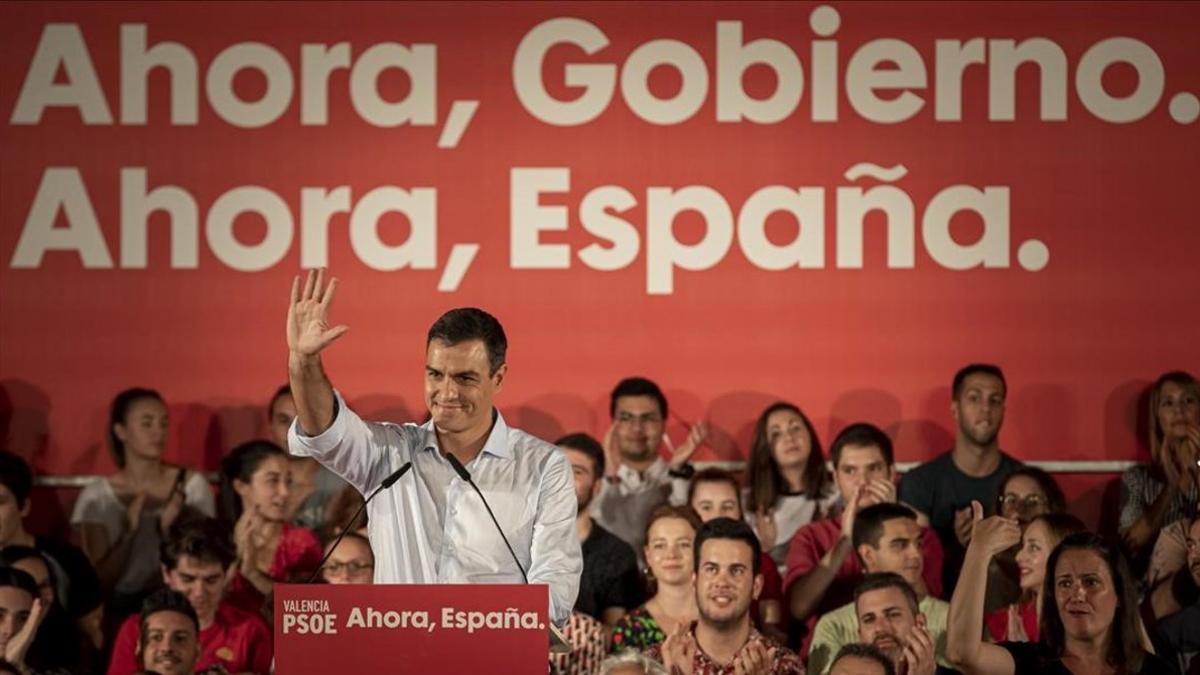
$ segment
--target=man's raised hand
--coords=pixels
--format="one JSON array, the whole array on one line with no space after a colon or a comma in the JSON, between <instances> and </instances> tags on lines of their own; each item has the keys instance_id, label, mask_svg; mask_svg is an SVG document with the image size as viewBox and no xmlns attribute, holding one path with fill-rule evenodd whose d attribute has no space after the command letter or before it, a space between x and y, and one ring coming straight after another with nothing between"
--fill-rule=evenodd
<instances>
[{"instance_id":1,"label":"man's raised hand","mask_svg":"<svg viewBox=\"0 0 1200 675\"><path fill-rule=\"evenodd\" d=\"M336 278L330 279L327 285L324 280L324 268L310 270L302 288L299 277L294 277L291 292L291 298L287 318L287 338L289 350L294 354L306 357L315 356L349 329L344 325L330 327L327 320L338 282Z\"/></svg>"}]
</instances>

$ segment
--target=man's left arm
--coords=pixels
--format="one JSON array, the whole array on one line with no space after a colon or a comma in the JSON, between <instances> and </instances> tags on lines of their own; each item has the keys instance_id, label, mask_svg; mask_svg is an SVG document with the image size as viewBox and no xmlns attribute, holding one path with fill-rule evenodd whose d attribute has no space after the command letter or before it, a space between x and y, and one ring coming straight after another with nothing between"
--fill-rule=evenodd
<instances>
[{"instance_id":1,"label":"man's left arm","mask_svg":"<svg viewBox=\"0 0 1200 675\"><path fill-rule=\"evenodd\" d=\"M539 488L537 516L534 523L530 554L531 562L528 577L529 583L545 583L549 585L550 618L555 625L562 626L569 618L577 596L583 564L581 550L575 527L577 503L572 472L568 461L561 451L553 451L545 460Z\"/></svg>"}]
</instances>

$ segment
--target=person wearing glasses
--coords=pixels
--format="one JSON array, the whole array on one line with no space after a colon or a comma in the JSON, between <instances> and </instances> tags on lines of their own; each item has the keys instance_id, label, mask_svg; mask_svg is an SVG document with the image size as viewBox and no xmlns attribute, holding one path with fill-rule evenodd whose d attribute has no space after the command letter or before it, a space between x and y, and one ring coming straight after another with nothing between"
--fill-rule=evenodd
<instances>
[{"instance_id":1,"label":"person wearing glasses","mask_svg":"<svg viewBox=\"0 0 1200 675\"><path fill-rule=\"evenodd\" d=\"M1022 466L1014 471L1001 483L994 506L995 513L1018 523L1023 533L1035 519L1044 515L1064 513L1067 507L1064 494L1053 477L1041 469L1030 466ZM988 589L985 607L987 612L999 612L1028 599L1017 557L1020 547L1014 547L999 553L991 559L988 575Z\"/></svg>"},{"instance_id":2,"label":"person wearing glasses","mask_svg":"<svg viewBox=\"0 0 1200 675\"><path fill-rule=\"evenodd\" d=\"M595 521L631 546L639 558L639 565L644 567L645 527L650 513L663 504L680 505L686 502L688 480L695 471L689 460L708 434L703 424L693 425L686 440L677 447L672 446L665 432L668 409L667 400L656 383L641 377L629 377L619 382L610 395L611 425L603 441L605 460L604 482L599 494L592 500L591 513ZM669 459L663 459L659 448L668 445Z\"/></svg>"},{"instance_id":3,"label":"person wearing glasses","mask_svg":"<svg viewBox=\"0 0 1200 675\"><path fill-rule=\"evenodd\" d=\"M349 532L330 553L331 542L324 551L329 557L321 571L322 578L329 584L373 584L374 556L369 541L366 537L354 532Z\"/></svg>"}]
</instances>

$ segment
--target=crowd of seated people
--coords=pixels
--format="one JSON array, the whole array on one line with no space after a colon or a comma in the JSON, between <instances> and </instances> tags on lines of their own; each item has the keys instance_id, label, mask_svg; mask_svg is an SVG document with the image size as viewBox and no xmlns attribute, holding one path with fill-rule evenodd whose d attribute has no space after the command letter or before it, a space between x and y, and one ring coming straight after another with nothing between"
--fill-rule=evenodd
<instances>
[{"instance_id":1,"label":"crowd of seated people","mask_svg":"<svg viewBox=\"0 0 1200 675\"><path fill-rule=\"evenodd\" d=\"M1149 462L1132 466L1120 479L1119 529L1108 534L1074 516L1053 475L1021 462L1029 455L1000 449L1008 384L998 366L972 363L950 381L954 445L901 476L889 434L868 420L844 424L826 448L804 409L787 401L771 404L756 419L742 472L693 466L692 457L709 436L702 423L674 443L665 431L671 414L660 386L642 377L625 378L610 393L611 424L604 434L573 433L555 441L573 468L577 501L576 530L585 561L574 612L564 629L568 650L548 656L551 673L930 674L937 673L1196 673L1200 671L1200 412L1200 385L1185 372L1164 373L1149 391ZM266 405L263 438L238 445L223 456L215 487L198 468L174 465L164 459L170 428L167 402L153 389L131 388L113 398L107 432L116 470L85 485L72 510L73 541L30 533L34 473L18 453L0 452L0 674L271 673L274 667L271 597L278 582L371 584L375 565L365 514L355 515L364 498L323 466L285 451L296 406L285 386Z\"/></svg>"}]
</instances>

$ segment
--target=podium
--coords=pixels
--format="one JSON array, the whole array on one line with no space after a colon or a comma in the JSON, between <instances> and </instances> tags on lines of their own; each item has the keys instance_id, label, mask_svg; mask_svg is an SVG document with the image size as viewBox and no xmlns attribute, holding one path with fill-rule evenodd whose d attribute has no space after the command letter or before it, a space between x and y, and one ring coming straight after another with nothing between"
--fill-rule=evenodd
<instances>
[{"instance_id":1,"label":"podium","mask_svg":"<svg viewBox=\"0 0 1200 675\"><path fill-rule=\"evenodd\" d=\"M276 584L274 588L274 647L277 674L286 675L313 673L460 673L481 672L546 674L548 667L549 646L548 593L547 585L382 585Z\"/></svg>"}]
</instances>

